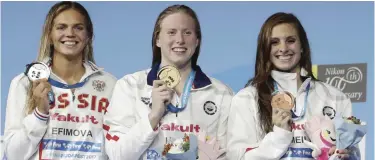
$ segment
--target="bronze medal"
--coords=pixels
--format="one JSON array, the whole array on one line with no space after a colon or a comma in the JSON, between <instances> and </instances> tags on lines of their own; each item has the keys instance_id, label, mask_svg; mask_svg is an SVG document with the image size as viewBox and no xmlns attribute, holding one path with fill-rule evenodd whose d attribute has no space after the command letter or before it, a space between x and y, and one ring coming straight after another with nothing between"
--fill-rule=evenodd
<instances>
[{"instance_id":1,"label":"bronze medal","mask_svg":"<svg viewBox=\"0 0 375 160\"><path fill-rule=\"evenodd\" d=\"M280 92L278 92L272 96L271 101L271 106L274 108L280 108L286 110L290 110L294 107L295 103L295 100L292 94L288 92L284 91Z\"/></svg>"}]
</instances>

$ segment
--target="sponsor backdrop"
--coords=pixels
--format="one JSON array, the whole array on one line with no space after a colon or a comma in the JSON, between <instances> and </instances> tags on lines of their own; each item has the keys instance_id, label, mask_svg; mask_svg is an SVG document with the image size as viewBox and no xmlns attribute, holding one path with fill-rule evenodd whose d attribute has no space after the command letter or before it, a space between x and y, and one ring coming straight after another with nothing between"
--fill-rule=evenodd
<instances>
[{"instance_id":1,"label":"sponsor backdrop","mask_svg":"<svg viewBox=\"0 0 375 160\"><path fill-rule=\"evenodd\" d=\"M262 24L268 16L279 11L292 12L300 19L306 30L311 44L315 75L321 80L338 88L352 99L354 115L369 123L368 132L365 141L361 141L361 148L367 160L374 159L373 148L373 140L374 93L373 88L374 78L374 6L373 2L183 2L195 9L201 22L203 37L201 52L198 62L206 73L226 83L237 93L254 73L255 56L257 35ZM89 12L93 21L95 34L94 47L96 62L118 78L130 73L149 67L151 62L151 39L154 23L159 12L169 5L182 2L82 2ZM1 73L1 135L3 135L6 103L9 86L12 78L23 71L25 66L36 58L44 19L49 9L55 2L1 2Z\"/></svg>"}]
</instances>

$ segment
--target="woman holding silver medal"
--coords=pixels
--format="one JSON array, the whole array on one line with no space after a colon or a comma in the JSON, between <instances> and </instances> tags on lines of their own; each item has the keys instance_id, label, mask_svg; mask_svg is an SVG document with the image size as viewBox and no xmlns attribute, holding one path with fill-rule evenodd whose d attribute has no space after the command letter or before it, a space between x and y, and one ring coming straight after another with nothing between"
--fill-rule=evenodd
<instances>
[{"instance_id":1,"label":"woman holding silver medal","mask_svg":"<svg viewBox=\"0 0 375 160\"><path fill-rule=\"evenodd\" d=\"M166 143L184 137L184 134L204 134L208 137L217 139L217 144L220 148L216 150L212 148L208 157L215 159L223 155L225 150L226 126L230 102L233 94L231 89L216 79L208 77L200 68L197 64L197 60L200 52L200 46L202 38L199 21L194 11L190 8L184 5L172 5L161 12L157 19L154 29L152 41L153 57L152 68L127 75L118 81L115 87L112 100L105 118L105 125L108 125L109 131L106 137L106 151L111 160L130 159L163 159L163 148ZM200 159L209 159L201 154L198 154Z\"/></svg>"},{"instance_id":2,"label":"woman holding silver medal","mask_svg":"<svg viewBox=\"0 0 375 160\"><path fill-rule=\"evenodd\" d=\"M103 115L109 103L116 78L94 64L92 43L93 39L93 26L87 10L80 4L76 2L65 1L57 3L51 7L45 21L39 54L36 62L27 65L25 73L20 74L12 80L9 92L6 113L5 131L4 135L5 157L10 160L49 159L107 159L104 149L104 133L102 122Z\"/></svg>"},{"instance_id":3,"label":"woman holding silver medal","mask_svg":"<svg viewBox=\"0 0 375 160\"><path fill-rule=\"evenodd\" d=\"M350 99L337 89L314 78L312 74L311 52L307 36L305 31L299 20L293 14L283 13L275 13L267 19L263 25L259 34L256 59L255 72L255 77L251 79L244 89L240 91L233 97L228 122L228 147L227 155L228 159L233 160L241 159L246 160L276 160L281 159L290 160L313 159L311 148L303 141L309 141L305 133L304 123L311 117L315 115L324 115L323 109L328 106L332 109L333 113L331 119L336 115L350 116L352 111ZM353 154L358 153L358 148L341 150L335 150L333 146L327 154L331 155L336 151L341 159L345 159L349 157L349 153ZM331 136L335 137L335 135L329 135L332 141L335 141Z\"/></svg>"}]
</instances>

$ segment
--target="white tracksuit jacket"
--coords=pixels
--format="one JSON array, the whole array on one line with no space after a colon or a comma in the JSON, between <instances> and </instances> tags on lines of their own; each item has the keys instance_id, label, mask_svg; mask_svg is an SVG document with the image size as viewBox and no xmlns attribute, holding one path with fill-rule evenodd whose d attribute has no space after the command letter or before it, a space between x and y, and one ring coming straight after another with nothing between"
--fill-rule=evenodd
<instances>
[{"instance_id":1,"label":"white tracksuit jacket","mask_svg":"<svg viewBox=\"0 0 375 160\"><path fill-rule=\"evenodd\" d=\"M206 76L199 67L196 70L196 74L188 102L186 108L181 112L177 113L169 113L162 118L160 125L155 131L151 126L147 115L150 113L152 85L157 76L158 65L150 69L137 72L133 74L127 75L117 81L111 102L105 115L104 122L107 126L109 130L108 135L106 135L106 149L108 156L111 160L134 160L147 158L147 152L153 152L148 148L156 148L163 147L167 137L178 138L182 138L183 133L196 133L204 131L208 133L211 137L215 136L219 141L222 148L225 148L226 136L227 120L230 104L233 94L230 88L217 80ZM176 93L172 99L172 104L176 104Z\"/></svg>"},{"instance_id":2,"label":"white tracksuit jacket","mask_svg":"<svg viewBox=\"0 0 375 160\"><path fill-rule=\"evenodd\" d=\"M27 89L30 83L29 79L22 73L14 78L11 83L9 91L6 111L5 130L4 137L5 155L8 160L22 160L61 159L81 159L100 160L107 159L104 148L103 117L106 108L109 104L114 86L116 81L115 77L99 68L90 62L85 62L84 66L86 70L80 82L89 76L88 80L83 87L77 88L73 94L70 89L57 88L52 85L52 89L55 95L55 104L50 107L49 115L44 115L36 109L30 114L26 114ZM64 81L52 73L51 77L56 80L66 84ZM50 60L43 61L50 65Z\"/></svg>"},{"instance_id":3,"label":"white tracksuit jacket","mask_svg":"<svg viewBox=\"0 0 375 160\"><path fill-rule=\"evenodd\" d=\"M297 110L303 108L305 100L306 90L308 83L310 83L310 90L308 96L305 117L292 123L292 133L276 126L273 127L273 131L267 134L263 133L259 124L257 94L255 87L249 86L241 90L233 97L228 121L227 144L227 160L277 160L281 159L286 160L302 160L313 159L311 155L311 149L303 143L311 140L305 135L304 124L307 119L313 115L325 115L331 118L337 115L348 116L352 114L352 106L350 100L339 90L327 84L320 81L313 81L308 77L302 84L299 90L297 91L296 73L285 73L276 71L272 71L271 75L276 82L279 90L286 90L293 94L296 98ZM306 75L306 71L302 68L301 76ZM360 154L358 148L356 148L356 154Z\"/></svg>"}]
</instances>

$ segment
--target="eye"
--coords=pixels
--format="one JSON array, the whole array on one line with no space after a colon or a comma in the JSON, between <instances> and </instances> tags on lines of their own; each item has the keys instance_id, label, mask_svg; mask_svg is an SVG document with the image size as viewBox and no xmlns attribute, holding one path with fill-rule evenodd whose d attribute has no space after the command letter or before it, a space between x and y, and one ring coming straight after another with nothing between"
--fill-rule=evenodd
<instances>
[{"instance_id":1,"label":"eye","mask_svg":"<svg viewBox=\"0 0 375 160\"><path fill-rule=\"evenodd\" d=\"M193 33L191 31L187 31L183 33L186 35L191 35Z\"/></svg>"},{"instance_id":2,"label":"eye","mask_svg":"<svg viewBox=\"0 0 375 160\"><path fill-rule=\"evenodd\" d=\"M270 44L271 42L271 45L277 45L278 44L278 40L271 40Z\"/></svg>"},{"instance_id":3,"label":"eye","mask_svg":"<svg viewBox=\"0 0 375 160\"><path fill-rule=\"evenodd\" d=\"M297 40L293 39L289 39L288 38L287 43L292 44Z\"/></svg>"},{"instance_id":4,"label":"eye","mask_svg":"<svg viewBox=\"0 0 375 160\"><path fill-rule=\"evenodd\" d=\"M332 133L328 130L326 130L328 134Z\"/></svg>"},{"instance_id":5,"label":"eye","mask_svg":"<svg viewBox=\"0 0 375 160\"><path fill-rule=\"evenodd\" d=\"M80 30L84 30L85 28L83 26L79 25L80 26L75 26L75 29Z\"/></svg>"},{"instance_id":6,"label":"eye","mask_svg":"<svg viewBox=\"0 0 375 160\"><path fill-rule=\"evenodd\" d=\"M66 29L67 25L63 23L57 23L59 24L55 24L54 27L56 30L62 30Z\"/></svg>"},{"instance_id":7,"label":"eye","mask_svg":"<svg viewBox=\"0 0 375 160\"><path fill-rule=\"evenodd\" d=\"M57 25L56 30L62 30L66 27L62 26L58 26Z\"/></svg>"},{"instance_id":8,"label":"eye","mask_svg":"<svg viewBox=\"0 0 375 160\"><path fill-rule=\"evenodd\" d=\"M168 31L167 34L170 35L174 35L175 33L175 31Z\"/></svg>"}]
</instances>

